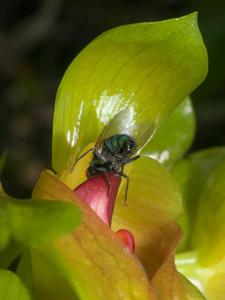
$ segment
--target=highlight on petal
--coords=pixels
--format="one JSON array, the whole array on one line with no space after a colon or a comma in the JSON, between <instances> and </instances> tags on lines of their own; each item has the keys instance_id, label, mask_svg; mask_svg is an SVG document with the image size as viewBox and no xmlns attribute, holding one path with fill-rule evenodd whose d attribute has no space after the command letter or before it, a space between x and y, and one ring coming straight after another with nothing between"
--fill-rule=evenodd
<instances>
[{"instance_id":1,"label":"highlight on petal","mask_svg":"<svg viewBox=\"0 0 225 300\"><path fill-rule=\"evenodd\" d=\"M142 151L142 155L149 157L151 157L155 159L170 169L179 159L181 159L191 145L194 137L195 131L195 115L191 100L188 96L176 109L162 124L154 136Z\"/></svg>"},{"instance_id":2,"label":"highlight on petal","mask_svg":"<svg viewBox=\"0 0 225 300\"><path fill-rule=\"evenodd\" d=\"M151 122L156 128L164 118L175 109L177 105L199 85L205 77L207 72L207 53L197 25L197 15L195 13L179 18L158 22L133 24L115 28L104 33L98 37L85 48L74 60L66 72L60 85L57 95L54 115L53 134L52 161L53 169L58 172L63 171L68 164L72 164L77 154L88 144L96 140L103 128L115 114L127 107L133 110L135 122Z\"/></svg>"},{"instance_id":3,"label":"highlight on petal","mask_svg":"<svg viewBox=\"0 0 225 300\"><path fill-rule=\"evenodd\" d=\"M142 265L135 256L127 250L108 226L104 224L101 220L84 201L79 200L73 191L49 173L44 172L41 176L34 190L34 197L42 198L52 200L56 198L71 202L75 202L81 209L83 214L83 218L81 226L71 234L69 234L48 244L43 247L33 247L32 252L32 263L34 275L34 285L38 295L38 299L55 299L56 294L55 287L55 283L59 284L63 292L57 295L57 300L74 299L78 296L80 300L100 300L106 298L112 300L126 299L143 300L156 300ZM46 280L46 267L48 275L52 280Z\"/></svg>"}]
</instances>

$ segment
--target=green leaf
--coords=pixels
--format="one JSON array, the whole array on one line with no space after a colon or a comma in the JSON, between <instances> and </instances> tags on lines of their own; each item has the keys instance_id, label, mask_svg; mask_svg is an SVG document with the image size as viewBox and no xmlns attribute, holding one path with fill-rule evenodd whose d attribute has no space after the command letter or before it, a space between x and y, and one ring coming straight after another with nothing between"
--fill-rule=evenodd
<instances>
[{"instance_id":1,"label":"green leaf","mask_svg":"<svg viewBox=\"0 0 225 300\"><path fill-rule=\"evenodd\" d=\"M108 31L101 35L88 45L74 60L66 72L60 85L57 95L54 115L53 134L52 160L53 168L57 171L63 171L66 165L74 161L74 156L88 144L96 140L106 123L117 113L126 107L130 107L135 111L136 122L151 122L157 128L162 120L178 106L181 101L203 81L207 72L207 53L197 25L197 15L194 13L183 17L159 22L145 23L140 23L118 27Z\"/></svg>"},{"instance_id":2,"label":"green leaf","mask_svg":"<svg viewBox=\"0 0 225 300\"><path fill-rule=\"evenodd\" d=\"M207 178L210 174L225 158L225 148L219 147L197 152L191 155L184 159L179 163L172 169L172 174L175 178L180 188L182 196L183 205L185 209L186 213L178 219L179 222L183 230L183 237L182 242L180 245L179 250L188 250L192 249L191 241L191 237L196 224L197 208L201 193Z\"/></svg>"},{"instance_id":3,"label":"green leaf","mask_svg":"<svg viewBox=\"0 0 225 300\"><path fill-rule=\"evenodd\" d=\"M156 134L144 148L142 151L142 155L153 158L163 164L168 168L170 168L180 159L181 159L192 143L194 137L195 131L195 115L191 101L188 96L176 109L162 124Z\"/></svg>"},{"instance_id":4,"label":"green leaf","mask_svg":"<svg viewBox=\"0 0 225 300\"><path fill-rule=\"evenodd\" d=\"M74 205L69 203L56 201L52 202L47 202L43 200L25 200L7 199L3 199L0 203L1 226L3 224L5 229L13 240L17 243L26 245L31 244L44 243L51 239L55 238L57 236L62 236L66 233L72 231L75 227L79 225L81 219L80 210Z\"/></svg>"},{"instance_id":5,"label":"green leaf","mask_svg":"<svg viewBox=\"0 0 225 300\"><path fill-rule=\"evenodd\" d=\"M0 270L0 299L5 300L30 300L32 299L19 277L14 273L7 270Z\"/></svg>"}]
</instances>

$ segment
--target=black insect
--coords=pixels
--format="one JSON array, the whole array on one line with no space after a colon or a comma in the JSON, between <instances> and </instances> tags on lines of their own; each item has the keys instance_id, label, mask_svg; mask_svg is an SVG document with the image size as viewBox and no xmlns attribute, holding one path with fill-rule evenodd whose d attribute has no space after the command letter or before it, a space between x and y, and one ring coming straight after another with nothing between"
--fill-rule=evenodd
<instances>
[{"instance_id":1,"label":"black insect","mask_svg":"<svg viewBox=\"0 0 225 300\"><path fill-rule=\"evenodd\" d=\"M108 173L111 172L126 179L125 203L126 205L129 183L129 177L124 172L124 165L125 165L139 158L138 151L142 148L152 135L153 127L151 122L137 122L137 117L130 109L125 109L115 115L111 121L106 126L96 142L95 147L90 149L76 159L76 162L86 155L88 152L93 151L93 157L88 168L86 174L88 178L100 174L104 174L108 187L108 193L110 190L110 182L108 177Z\"/></svg>"}]
</instances>

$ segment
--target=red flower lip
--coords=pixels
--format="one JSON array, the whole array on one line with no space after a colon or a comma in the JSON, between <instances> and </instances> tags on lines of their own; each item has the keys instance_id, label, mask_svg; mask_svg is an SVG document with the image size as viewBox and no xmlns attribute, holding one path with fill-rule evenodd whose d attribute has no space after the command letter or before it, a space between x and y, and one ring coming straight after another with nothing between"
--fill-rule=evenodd
<instances>
[{"instance_id":1,"label":"red flower lip","mask_svg":"<svg viewBox=\"0 0 225 300\"><path fill-rule=\"evenodd\" d=\"M112 216L114 207L115 200L116 198L121 181L121 177L111 171L110 173L107 173L107 177L108 183L106 180L106 175L102 174L97 175L87 179L86 181L77 187L74 191L77 196L87 203L102 220L105 224L111 225Z\"/></svg>"}]
</instances>

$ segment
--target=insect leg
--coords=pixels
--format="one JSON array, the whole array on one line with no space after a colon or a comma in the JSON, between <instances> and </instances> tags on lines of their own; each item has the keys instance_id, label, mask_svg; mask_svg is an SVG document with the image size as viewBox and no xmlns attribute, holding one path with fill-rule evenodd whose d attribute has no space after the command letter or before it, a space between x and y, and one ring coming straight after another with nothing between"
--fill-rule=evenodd
<instances>
[{"instance_id":1,"label":"insect leg","mask_svg":"<svg viewBox=\"0 0 225 300\"><path fill-rule=\"evenodd\" d=\"M139 156L141 155L138 155L130 158L128 158L122 162L125 164L132 162L141 157Z\"/></svg>"},{"instance_id":2,"label":"insect leg","mask_svg":"<svg viewBox=\"0 0 225 300\"><path fill-rule=\"evenodd\" d=\"M70 170L70 172L71 174L78 161L88 154L90 152L94 150L94 148L91 148L89 149L80 156L75 159L75 161L72 166Z\"/></svg>"},{"instance_id":3,"label":"insect leg","mask_svg":"<svg viewBox=\"0 0 225 300\"><path fill-rule=\"evenodd\" d=\"M126 164L134 161L140 157L140 155L137 155L137 156L129 158L127 158L127 159L123 161L123 164L121 168L121 171L118 171L117 174L125 179L126 179L126 184L125 195L124 206L127 206L128 188L129 190L129 176L124 173L123 172L125 163Z\"/></svg>"},{"instance_id":4,"label":"insect leg","mask_svg":"<svg viewBox=\"0 0 225 300\"><path fill-rule=\"evenodd\" d=\"M107 195L109 198L110 188L111 190L111 185L108 174L107 172L104 172L104 176L108 187Z\"/></svg>"},{"instance_id":5,"label":"insect leg","mask_svg":"<svg viewBox=\"0 0 225 300\"><path fill-rule=\"evenodd\" d=\"M124 178L126 181L125 196L124 203L124 207L127 206L128 191L129 187L129 176L123 173L123 167L125 166L122 166L122 168L121 172L118 172L117 174Z\"/></svg>"}]
</instances>

